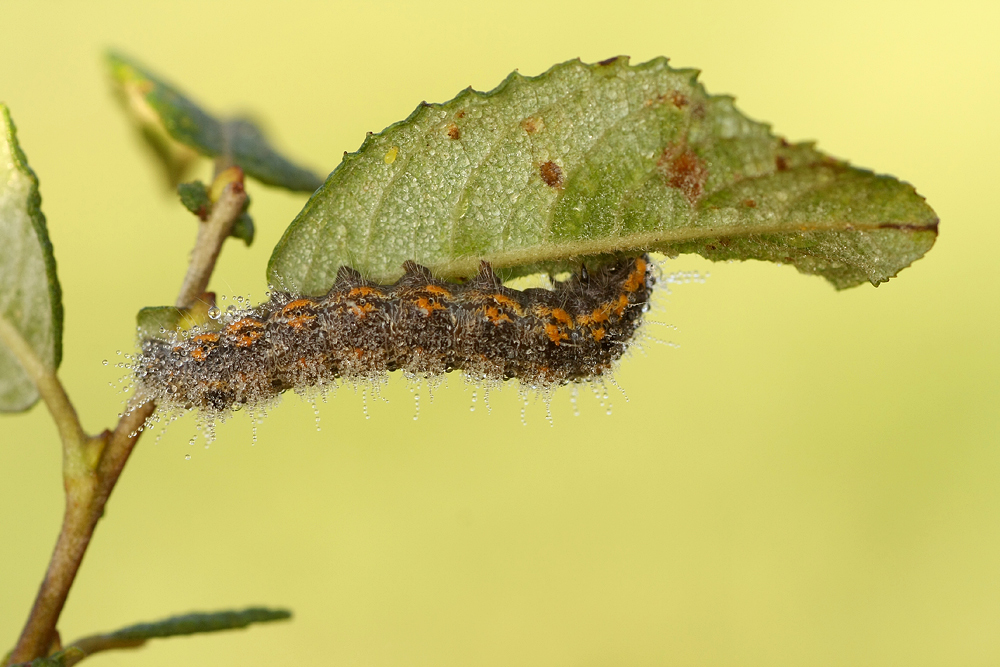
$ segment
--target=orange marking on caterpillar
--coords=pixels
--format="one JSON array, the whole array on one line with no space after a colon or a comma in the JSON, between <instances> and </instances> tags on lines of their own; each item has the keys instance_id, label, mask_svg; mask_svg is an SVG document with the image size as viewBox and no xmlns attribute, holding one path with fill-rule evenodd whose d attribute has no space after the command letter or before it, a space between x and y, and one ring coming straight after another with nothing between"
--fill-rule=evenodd
<instances>
[{"instance_id":1,"label":"orange marking on caterpillar","mask_svg":"<svg viewBox=\"0 0 1000 667\"><path fill-rule=\"evenodd\" d=\"M625 294L621 294L615 303L614 301L612 305L612 310L616 315L621 316L629 304L629 299Z\"/></svg>"},{"instance_id":2,"label":"orange marking on caterpillar","mask_svg":"<svg viewBox=\"0 0 1000 667\"><path fill-rule=\"evenodd\" d=\"M506 313L501 312L497 307L486 306L478 310L483 313L487 320L491 321L494 325L498 325L503 322L514 322Z\"/></svg>"},{"instance_id":3,"label":"orange marking on caterpillar","mask_svg":"<svg viewBox=\"0 0 1000 667\"><path fill-rule=\"evenodd\" d=\"M453 296L451 292L443 287L436 285L428 285L423 289L429 293L439 295L444 298L449 299Z\"/></svg>"},{"instance_id":4,"label":"orange marking on caterpillar","mask_svg":"<svg viewBox=\"0 0 1000 667\"><path fill-rule=\"evenodd\" d=\"M203 343L205 342L214 343L218 341L220 337L218 333L206 333L193 338L192 341L198 343Z\"/></svg>"},{"instance_id":5,"label":"orange marking on caterpillar","mask_svg":"<svg viewBox=\"0 0 1000 667\"><path fill-rule=\"evenodd\" d=\"M571 329L573 328L573 318L564 310L560 308L556 308L551 310L551 316L557 321Z\"/></svg>"},{"instance_id":6,"label":"orange marking on caterpillar","mask_svg":"<svg viewBox=\"0 0 1000 667\"><path fill-rule=\"evenodd\" d=\"M297 299L290 302L283 307L280 311L282 315L286 315L293 311L304 307L311 310L314 305L313 301L309 299Z\"/></svg>"},{"instance_id":7,"label":"orange marking on caterpillar","mask_svg":"<svg viewBox=\"0 0 1000 667\"><path fill-rule=\"evenodd\" d=\"M359 319L364 319L367 313L371 312L375 309L374 305L369 303L361 304L351 302L347 302L351 305L349 307L352 313Z\"/></svg>"},{"instance_id":8,"label":"orange marking on caterpillar","mask_svg":"<svg viewBox=\"0 0 1000 667\"><path fill-rule=\"evenodd\" d=\"M599 324L609 320L610 307L606 305L594 309L590 314L584 314L577 317L577 324L584 325Z\"/></svg>"},{"instance_id":9,"label":"orange marking on caterpillar","mask_svg":"<svg viewBox=\"0 0 1000 667\"><path fill-rule=\"evenodd\" d=\"M309 299L297 299L287 304L279 311L282 316L288 318L286 324L296 329L300 328L309 321L316 319L316 315L312 312L316 306L315 302ZM298 312L304 310L308 312Z\"/></svg>"},{"instance_id":10,"label":"orange marking on caterpillar","mask_svg":"<svg viewBox=\"0 0 1000 667\"><path fill-rule=\"evenodd\" d=\"M560 330L558 326L553 324L547 324L544 328L546 335L551 341L557 345L559 345L562 340L568 339L568 335Z\"/></svg>"},{"instance_id":11,"label":"orange marking on caterpillar","mask_svg":"<svg viewBox=\"0 0 1000 667\"><path fill-rule=\"evenodd\" d=\"M197 347L190 350L189 355L198 361L203 361L208 355L202 347Z\"/></svg>"},{"instance_id":12,"label":"orange marking on caterpillar","mask_svg":"<svg viewBox=\"0 0 1000 667\"><path fill-rule=\"evenodd\" d=\"M430 316L434 310L443 310L446 308L442 304L432 301L426 297L418 297L416 303L417 307L424 312L424 317Z\"/></svg>"},{"instance_id":13,"label":"orange marking on caterpillar","mask_svg":"<svg viewBox=\"0 0 1000 667\"><path fill-rule=\"evenodd\" d=\"M641 258L637 258L633 270L624 284L623 289L629 293L637 291L644 286L647 267L645 260Z\"/></svg>"},{"instance_id":14,"label":"orange marking on caterpillar","mask_svg":"<svg viewBox=\"0 0 1000 667\"><path fill-rule=\"evenodd\" d=\"M243 318L231 324L226 327L226 333L235 338L233 341L237 347L249 347L262 337L264 325L256 319L250 318Z\"/></svg>"},{"instance_id":15,"label":"orange marking on caterpillar","mask_svg":"<svg viewBox=\"0 0 1000 667\"><path fill-rule=\"evenodd\" d=\"M594 329L591 331L593 339L598 342L604 338L605 334L605 329L602 327Z\"/></svg>"},{"instance_id":16,"label":"orange marking on caterpillar","mask_svg":"<svg viewBox=\"0 0 1000 667\"><path fill-rule=\"evenodd\" d=\"M381 292L375 288L368 286L359 286L351 289L347 295L350 298L370 296L374 295L381 296Z\"/></svg>"},{"instance_id":17,"label":"orange marking on caterpillar","mask_svg":"<svg viewBox=\"0 0 1000 667\"><path fill-rule=\"evenodd\" d=\"M512 310L516 315L523 316L524 312L522 307L513 299L502 294L497 293L488 295L498 306Z\"/></svg>"}]
</instances>

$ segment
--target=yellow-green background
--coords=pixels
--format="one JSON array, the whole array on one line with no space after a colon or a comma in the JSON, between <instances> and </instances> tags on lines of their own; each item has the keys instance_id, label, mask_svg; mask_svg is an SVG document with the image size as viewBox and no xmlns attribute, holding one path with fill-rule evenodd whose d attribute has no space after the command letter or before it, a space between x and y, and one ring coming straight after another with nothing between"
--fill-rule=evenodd
<instances>
[{"instance_id":1,"label":"yellow-green background","mask_svg":"<svg viewBox=\"0 0 1000 667\"><path fill-rule=\"evenodd\" d=\"M194 235L194 220L168 195L109 94L98 56L109 45L131 53L217 111L253 110L268 123L280 147L323 172L365 136L407 115L420 100L445 101L467 85L490 89L515 67L530 75L577 55L588 62L624 53L639 61L665 54L678 66L699 66L710 92L736 94L741 109L793 140L816 139L826 152L913 182L942 218L940 239L929 255L877 290L867 285L842 293L789 267L752 263L712 265L694 256L669 262L665 269L711 271L710 281L661 294L654 318L680 327L647 331L682 344L677 350L652 343L623 362L618 377L631 402L616 395L610 417L586 394L574 419L566 389L555 396L551 429L540 402L532 402L522 427L516 390L493 396L493 412L469 411L472 393L453 377L413 422L413 399L398 377L364 420L361 397L346 389L322 408L323 431L316 433L310 406L292 395L264 422L255 448L243 414L225 425L211 450L186 445L194 423L184 419L158 444L142 439L107 509L60 622L64 639L184 611L264 604L294 608L294 621L221 635L175 639L91 659L98 665L994 665L1000 663L1000 277L997 267L1000 176L1000 13L995 2L640 2L212 3L6 2L0 8L0 99L9 104L41 186L67 307L62 377L90 431L112 425L121 399L107 384L117 373L100 362L133 347L133 314L142 306L172 303ZM41 407L0 422L0 645L12 645L44 570L61 516L60 456L55 431ZM251 184L258 239L251 249L228 243L212 285L221 293L262 295L269 250L306 198Z\"/></svg>"}]
</instances>

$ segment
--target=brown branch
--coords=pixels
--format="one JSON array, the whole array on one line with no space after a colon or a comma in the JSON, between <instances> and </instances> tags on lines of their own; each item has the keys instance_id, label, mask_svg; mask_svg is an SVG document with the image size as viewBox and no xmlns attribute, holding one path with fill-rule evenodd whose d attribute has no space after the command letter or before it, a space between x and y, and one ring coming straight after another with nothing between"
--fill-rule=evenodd
<instances>
[{"instance_id":1,"label":"brown branch","mask_svg":"<svg viewBox=\"0 0 1000 667\"><path fill-rule=\"evenodd\" d=\"M64 482L66 501L63 523L45 576L17 644L4 663L8 665L31 661L47 654L56 636L56 625L91 538L111 493L148 419L156 410L153 402L131 407L121 418L115 429L92 438L85 437L69 400L55 378L55 385L35 381L57 421L64 448ZM209 217L200 227L187 272L177 303L177 307L191 307L205 290L224 242L243 209L246 198L241 174L224 188ZM49 396L63 399L70 412L53 410ZM69 413L73 418L59 419Z\"/></svg>"},{"instance_id":2,"label":"brown branch","mask_svg":"<svg viewBox=\"0 0 1000 667\"><path fill-rule=\"evenodd\" d=\"M236 220L240 216L247 198L245 193L241 174L240 178L227 185L206 221L199 226L198 237L192 253L189 267L176 303L177 308L188 308L194 305L206 289L224 240L228 237Z\"/></svg>"}]
</instances>

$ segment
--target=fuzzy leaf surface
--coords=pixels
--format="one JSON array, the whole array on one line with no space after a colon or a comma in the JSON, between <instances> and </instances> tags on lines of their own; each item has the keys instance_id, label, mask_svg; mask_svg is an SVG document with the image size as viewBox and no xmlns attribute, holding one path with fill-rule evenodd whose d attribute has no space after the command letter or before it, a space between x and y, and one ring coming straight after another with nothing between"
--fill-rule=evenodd
<instances>
[{"instance_id":1,"label":"fuzzy leaf surface","mask_svg":"<svg viewBox=\"0 0 1000 667\"><path fill-rule=\"evenodd\" d=\"M7 107L0 103L0 321L0 326L10 327L49 371L57 369L61 360L63 311L54 255L41 205L37 179L18 143L16 129ZM9 348L0 341L0 411L22 411L31 407L39 398L38 390Z\"/></svg>"},{"instance_id":2,"label":"fuzzy leaf surface","mask_svg":"<svg viewBox=\"0 0 1000 667\"><path fill-rule=\"evenodd\" d=\"M258 126L247 118L217 119L178 90L135 62L120 54L108 53L107 62L120 99L155 154L161 159L171 185L176 185L186 172L194 153L209 157L227 156L249 175L264 183L295 191L312 192L323 183L322 179L311 171L295 164L276 151Z\"/></svg>"},{"instance_id":3,"label":"fuzzy leaf surface","mask_svg":"<svg viewBox=\"0 0 1000 667\"><path fill-rule=\"evenodd\" d=\"M664 57L633 66L623 57L589 65L576 60L561 64L534 78L514 73L490 93L468 89L444 104L422 104L406 119L366 138L358 152L348 154L291 224L273 252L267 272L270 284L298 292L321 294L332 286L339 265L349 265L380 282L399 278L403 261L413 259L443 276L469 277L484 258L508 276L576 269L582 259L637 252L697 253L714 260L755 259L794 264L802 272L821 275L838 288L885 281L928 251L937 236L937 216L909 184L851 166L815 150L811 143L790 144L736 109L730 96L709 96L693 70L671 69Z\"/></svg>"}]
</instances>

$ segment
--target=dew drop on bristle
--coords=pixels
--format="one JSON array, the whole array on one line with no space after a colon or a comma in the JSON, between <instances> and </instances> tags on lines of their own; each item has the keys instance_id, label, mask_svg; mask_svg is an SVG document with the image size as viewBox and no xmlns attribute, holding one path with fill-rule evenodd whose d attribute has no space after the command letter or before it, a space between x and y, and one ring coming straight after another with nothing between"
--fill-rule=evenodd
<instances>
[{"instance_id":1,"label":"dew drop on bristle","mask_svg":"<svg viewBox=\"0 0 1000 667\"><path fill-rule=\"evenodd\" d=\"M574 383L571 387L570 394L570 401L572 408L574 417L580 417L580 412L578 402L578 397L579 393L577 384Z\"/></svg>"},{"instance_id":2,"label":"dew drop on bristle","mask_svg":"<svg viewBox=\"0 0 1000 667\"><path fill-rule=\"evenodd\" d=\"M208 313L209 318L213 320L218 320L222 313L222 312L217 306L213 306L209 308Z\"/></svg>"},{"instance_id":3,"label":"dew drop on bristle","mask_svg":"<svg viewBox=\"0 0 1000 667\"><path fill-rule=\"evenodd\" d=\"M313 411L315 424L317 433L321 431L321 418L319 409L317 404L314 398L309 401Z\"/></svg>"},{"instance_id":4,"label":"dew drop on bristle","mask_svg":"<svg viewBox=\"0 0 1000 667\"><path fill-rule=\"evenodd\" d=\"M106 366L110 363L109 362L107 359L104 359L102 362L103 365Z\"/></svg>"},{"instance_id":5,"label":"dew drop on bristle","mask_svg":"<svg viewBox=\"0 0 1000 667\"><path fill-rule=\"evenodd\" d=\"M190 453L189 453L184 456L185 460L191 460L192 456Z\"/></svg>"},{"instance_id":6,"label":"dew drop on bristle","mask_svg":"<svg viewBox=\"0 0 1000 667\"><path fill-rule=\"evenodd\" d=\"M609 376L608 379L614 387L616 387L625 399L626 403L631 402L627 394L623 388L619 384L613 376Z\"/></svg>"}]
</instances>

